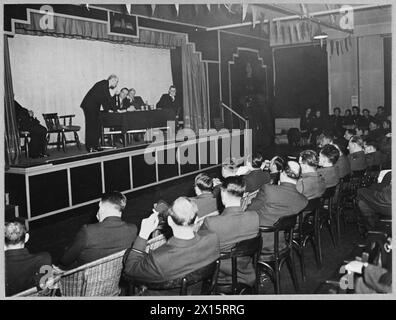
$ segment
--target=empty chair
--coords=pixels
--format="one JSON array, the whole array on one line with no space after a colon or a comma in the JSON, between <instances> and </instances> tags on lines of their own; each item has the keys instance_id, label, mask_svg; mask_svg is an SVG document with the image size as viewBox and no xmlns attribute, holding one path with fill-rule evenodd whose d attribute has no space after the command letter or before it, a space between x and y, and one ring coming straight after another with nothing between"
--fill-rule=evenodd
<instances>
[{"instance_id":1,"label":"empty chair","mask_svg":"<svg viewBox=\"0 0 396 320\"><path fill-rule=\"evenodd\" d=\"M76 143L79 150L81 147L78 135L78 131L80 130L80 126L74 126L72 123L72 119L76 115L68 115L60 116L56 113L49 113L47 114L43 114L44 119L47 127L47 145L56 145L58 150L62 147L62 151L66 152L66 144L72 143ZM65 133L69 132L73 132L74 136L74 140L67 140ZM57 138L56 142L50 142L51 134L56 134ZM59 119L63 119L63 124L60 123ZM66 119L69 119L68 123L67 123Z\"/></svg>"},{"instance_id":2,"label":"empty chair","mask_svg":"<svg viewBox=\"0 0 396 320\"><path fill-rule=\"evenodd\" d=\"M234 248L229 252L221 253L220 260L231 259L232 273L232 282L230 288L230 284L217 284L218 292L232 294L251 293L251 288L244 284L238 283L237 270L238 262L238 258L247 257L252 258L253 263L253 267L256 273L256 279L255 283L253 287L253 292L258 294L258 284L259 280L257 263L261 250L262 246L262 242L261 233L257 237L250 239L244 240L236 244Z\"/></svg>"},{"instance_id":3,"label":"empty chair","mask_svg":"<svg viewBox=\"0 0 396 320\"><path fill-rule=\"evenodd\" d=\"M220 262L221 261L217 260L201 268L179 278L171 280L158 282L142 282L134 280L128 280L131 286L131 294L135 294L135 291L137 287L143 288L143 291L140 292L140 296L146 290L162 291L177 290L180 296L188 295L188 288L194 285L201 283L200 295L209 295L214 293L216 288L217 277L218 275Z\"/></svg>"},{"instance_id":4,"label":"empty chair","mask_svg":"<svg viewBox=\"0 0 396 320\"><path fill-rule=\"evenodd\" d=\"M275 293L277 294L281 293L280 280L280 272L283 265L286 262L289 271L292 279L295 290L297 293L299 290L295 268L293 254L293 239L292 235L297 221L297 214L282 217L272 226L260 226L260 233L273 233L274 239L274 247L273 251L262 251L258 263L259 269L259 273L262 271L269 275L274 284ZM285 233L286 244L285 248L279 248L279 239L281 231Z\"/></svg>"}]
</instances>

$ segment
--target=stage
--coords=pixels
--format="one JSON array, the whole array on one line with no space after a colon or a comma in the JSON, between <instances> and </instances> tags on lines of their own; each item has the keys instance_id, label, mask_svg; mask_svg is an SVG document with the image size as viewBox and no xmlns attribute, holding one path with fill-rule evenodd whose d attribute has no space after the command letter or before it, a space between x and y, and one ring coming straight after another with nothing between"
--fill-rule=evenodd
<instances>
[{"instance_id":1,"label":"stage","mask_svg":"<svg viewBox=\"0 0 396 320\"><path fill-rule=\"evenodd\" d=\"M125 147L109 148L99 152L89 153L84 149L79 150L74 147L68 147L67 153L56 151L48 158L33 159L28 161L22 157L22 161L18 164L10 167L5 173L5 189L9 196L9 203L19 207L19 216L26 219L27 223L89 205L99 201L103 193L116 190L126 194L147 188L217 167L226 159L231 156L244 157L247 151L244 142L246 138L243 133L229 135L214 131L210 134L183 141L168 140L163 143L137 144ZM237 154L230 147L238 144Z\"/></svg>"}]
</instances>

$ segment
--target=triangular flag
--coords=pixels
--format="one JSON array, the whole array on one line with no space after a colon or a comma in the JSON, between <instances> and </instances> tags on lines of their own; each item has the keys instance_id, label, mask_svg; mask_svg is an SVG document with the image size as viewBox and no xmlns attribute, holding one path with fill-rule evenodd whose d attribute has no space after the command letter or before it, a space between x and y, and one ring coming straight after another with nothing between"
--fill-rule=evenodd
<instances>
[{"instance_id":1,"label":"triangular flag","mask_svg":"<svg viewBox=\"0 0 396 320\"><path fill-rule=\"evenodd\" d=\"M242 4L242 22L245 20L247 12L248 6L248 4Z\"/></svg>"},{"instance_id":2,"label":"triangular flag","mask_svg":"<svg viewBox=\"0 0 396 320\"><path fill-rule=\"evenodd\" d=\"M348 38L348 41L351 48L352 46L352 39L351 34Z\"/></svg>"},{"instance_id":3,"label":"triangular flag","mask_svg":"<svg viewBox=\"0 0 396 320\"><path fill-rule=\"evenodd\" d=\"M153 16L155 11L156 5L155 4L151 4L152 14Z\"/></svg>"},{"instance_id":4,"label":"triangular flag","mask_svg":"<svg viewBox=\"0 0 396 320\"><path fill-rule=\"evenodd\" d=\"M179 14L179 7L180 5L179 4L175 4L176 11L177 13L177 17Z\"/></svg>"},{"instance_id":5,"label":"triangular flag","mask_svg":"<svg viewBox=\"0 0 396 320\"><path fill-rule=\"evenodd\" d=\"M211 11L211 6L212 5L208 4L206 5L209 12Z\"/></svg>"},{"instance_id":6,"label":"triangular flag","mask_svg":"<svg viewBox=\"0 0 396 320\"><path fill-rule=\"evenodd\" d=\"M344 45L342 44L345 42L341 41L340 42L340 46L341 54L344 54L344 50L343 49Z\"/></svg>"},{"instance_id":7,"label":"triangular flag","mask_svg":"<svg viewBox=\"0 0 396 320\"><path fill-rule=\"evenodd\" d=\"M334 49L334 40L330 40L330 51L331 55L333 55Z\"/></svg>"},{"instance_id":8,"label":"triangular flag","mask_svg":"<svg viewBox=\"0 0 396 320\"><path fill-rule=\"evenodd\" d=\"M129 15L131 14L132 4L126 4L126 8Z\"/></svg>"},{"instance_id":9,"label":"triangular flag","mask_svg":"<svg viewBox=\"0 0 396 320\"><path fill-rule=\"evenodd\" d=\"M301 29L301 24L299 21L295 26L297 38L298 41L301 41L302 40Z\"/></svg>"},{"instance_id":10,"label":"triangular flag","mask_svg":"<svg viewBox=\"0 0 396 320\"><path fill-rule=\"evenodd\" d=\"M290 42L293 43L295 42L294 27L293 23L290 23L288 27Z\"/></svg>"},{"instance_id":11,"label":"triangular flag","mask_svg":"<svg viewBox=\"0 0 396 320\"><path fill-rule=\"evenodd\" d=\"M339 41L336 40L336 51L338 56L339 56L339 52L340 48Z\"/></svg>"},{"instance_id":12,"label":"triangular flag","mask_svg":"<svg viewBox=\"0 0 396 320\"><path fill-rule=\"evenodd\" d=\"M345 37L344 42L346 51L349 51L348 43L348 39L346 38Z\"/></svg>"},{"instance_id":13,"label":"triangular flag","mask_svg":"<svg viewBox=\"0 0 396 320\"><path fill-rule=\"evenodd\" d=\"M252 15L253 25L253 29L254 29L256 24L257 12L255 6L253 6L251 7L252 11Z\"/></svg>"}]
</instances>

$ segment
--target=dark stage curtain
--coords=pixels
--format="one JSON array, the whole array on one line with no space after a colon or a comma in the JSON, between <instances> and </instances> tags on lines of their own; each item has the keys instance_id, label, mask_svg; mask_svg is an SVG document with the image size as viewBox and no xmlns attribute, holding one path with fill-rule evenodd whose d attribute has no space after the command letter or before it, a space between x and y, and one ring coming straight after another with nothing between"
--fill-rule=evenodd
<instances>
[{"instance_id":1,"label":"dark stage curtain","mask_svg":"<svg viewBox=\"0 0 396 320\"><path fill-rule=\"evenodd\" d=\"M299 46L301 47L282 48L274 50L275 70L275 91L274 114L275 118L286 117L300 117L304 112L306 108L310 107L315 110L320 110L324 116L328 113L328 83L327 54L324 46Z\"/></svg>"},{"instance_id":2,"label":"dark stage curtain","mask_svg":"<svg viewBox=\"0 0 396 320\"><path fill-rule=\"evenodd\" d=\"M392 92L391 82L392 78L392 69L391 65L392 55L392 37L386 37L383 39L384 43L384 86L384 104L385 112L389 114L390 114L392 110L391 106Z\"/></svg>"},{"instance_id":3,"label":"dark stage curtain","mask_svg":"<svg viewBox=\"0 0 396 320\"><path fill-rule=\"evenodd\" d=\"M176 48L170 50L171 56L171 68L173 83L176 86L177 90L177 95L178 99L183 106L183 89L182 68L182 64L181 47L176 47Z\"/></svg>"},{"instance_id":4,"label":"dark stage curtain","mask_svg":"<svg viewBox=\"0 0 396 320\"><path fill-rule=\"evenodd\" d=\"M8 42L8 37L4 35L4 104L5 134L4 136L5 140L5 162L6 170L11 164L15 164L18 160L19 155L20 157L20 150L19 135L18 131L16 118L14 104L14 97L11 72L9 51Z\"/></svg>"}]
</instances>

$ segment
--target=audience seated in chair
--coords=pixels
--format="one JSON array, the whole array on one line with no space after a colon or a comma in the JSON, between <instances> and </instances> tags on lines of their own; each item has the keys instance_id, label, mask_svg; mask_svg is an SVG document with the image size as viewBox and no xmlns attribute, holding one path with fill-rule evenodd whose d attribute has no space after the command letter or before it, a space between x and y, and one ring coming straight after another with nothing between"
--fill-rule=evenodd
<instances>
[{"instance_id":1,"label":"audience seated in chair","mask_svg":"<svg viewBox=\"0 0 396 320\"><path fill-rule=\"evenodd\" d=\"M60 261L62 266L70 269L104 257L131 247L137 235L137 227L133 224L127 223L121 220L122 212L126 205L126 197L119 192L114 191L103 195L99 204L99 209L97 215L98 223L83 226L79 231L74 240L72 245L67 249Z\"/></svg>"},{"instance_id":2,"label":"audience seated in chair","mask_svg":"<svg viewBox=\"0 0 396 320\"><path fill-rule=\"evenodd\" d=\"M195 177L194 186L194 190L196 194L196 197L190 199L194 200L198 208L198 213L197 211L198 218L202 218L209 214L214 214L217 210L217 201L213 194L213 179L204 173L200 173Z\"/></svg>"},{"instance_id":3,"label":"audience seated in chair","mask_svg":"<svg viewBox=\"0 0 396 320\"><path fill-rule=\"evenodd\" d=\"M373 166L380 167L384 161L384 157L381 152L377 150L377 144L374 140L368 139L364 141L364 150L366 159L366 163L368 168L373 167Z\"/></svg>"},{"instance_id":4,"label":"audience seated in chair","mask_svg":"<svg viewBox=\"0 0 396 320\"><path fill-rule=\"evenodd\" d=\"M298 162L294 161L287 161L283 170L280 174L280 185L273 185L267 184L262 186L259 191L257 196L253 199L251 205L246 209L258 211L259 216L260 226L272 226L280 217L299 213L308 203L308 199L303 195L297 191L296 186L298 180L301 174L301 168ZM262 234L263 238L263 250L268 251L273 249L273 234ZM280 248L285 246L284 238L282 237L282 243L280 243Z\"/></svg>"},{"instance_id":5,"label":"audience seated in chair","mask_svg":"<svg viewBox=\"0 0 396 320\"><path fill-rule=\"evenodd\" d=\"M308 200L320 197L326 189L325 179L317 172L318 160L318 156L316 152L312 150L306 150L300 153L299 162L301 169L302 173L300 178L297 183L296 187L298 192L302 193Z\"/></svg>"},{"instance_id":6,"label":"audience seated in chair","mask_svg":"<svg viewBox=\"0 0 396 320\"><path fill-rule=\"evenodd\" d=\"M25 244L29 239L29 235L23 222L17 219L15 219L5 223L5 227L4 231L5 235L5 285L6 295L10 296L31 288L36 286L36 287L40 288L40 281L49 270L43 271L40 269L45 266L52 266L51 256L46 252L31 254L25 246Z\"/></svg>"},{"instance_id":7,"label":"audience seated in chair","mask_svg":"<svg viewBox=\"0 0 396 320\"><path fill-rule=\"evenodd\" d=\"M216 233L219 239L221 252L229 252L238 242L256 237L259 232L259 218L256 211L243 211L241 207L241 200L245 190L245 186L242 177L227 177L224 181L221 187L221 198L225 208L220 216L211 217L207 217L202 225L201 230L208 230ZM254 284L255 278L255 274L250 256L238 259L237 273L238 283L242 283L250 286ZM230 259L221 261L218 283L231 283L231 278L232 272Z\"/></svg>"},{"instance_id":8,"label":"audience seated in chair","mask_svg":"<svg viewBox=\"0 0 396 320\"><path fill-rule=\"evenodd\" d=\"M220 255L219 241L216 234L206 231L194 232L194 226L197 216L197 207L195 203L187 198L183 197L178 197L170 208L167 221L173 232L173 236L164 244L160 247L148 253L145 252L147 241L150 235L158 226L158 213L155 212L147 218L142 220L140 232L132 248L126 252L124 259L124 275L127 280L142 282L155 283L177 279L181 277L205 266L218 259ZM178 294L178 291L162 292L145 291L149 295L167 295ZM193 294L197 288L192 288Z\"/></svg>"},{"instance_id":9,"label":"audience seated in chair","mask_svg":"<svg viewBox=\"0 0 396 320\"><path fill-rule=\"evenodd\" d=\"M28 110L24 108L16 101L14 101L17 123L19 131L28 131L30 134L29 153L29 157L33 158L44 157L48 156L46 152L47 139L46 141L47 129L43 126L42 126L37 118L34 118L34 114L32 110Z\"/></svg>"},{"instance_id":10,"label":"audience seated in chair","mask_svg":"<svg viewBox=\"0 0 396 320\"><path fill-rule=\"evenodd\" d=\"M358 189L356 198L358 206L360 210L362 227L364 227L368 230L374 227L379 218L384 217L391 218L392 214L392 203L391 178L391 172L388 172L383 179L381 183L374 184L367 188L362 188Z\"/></svg>"},{"instance_id":11,"label":"audience seated in chair","mask_svg":"<svg viewBox=\"0 0 396 320\"><path fill-rule=\"evenodd\" d=\"M330 144L324 146L321 150L319 154L319 164L320 168L318 169L318 173L325 179L326 189L337 185L339 181L339 173L335 165L339 158L340 153L338 149L334 146Z\"/></svg>"},{"instance_id":12,"label":"audience seated in chair","mask_svg":"<svg viewBox=\"0 0 396 320\"><path fill-rule=\"evenodd\" d=\"M245 183L246 187L245 191L249 193L253 192L259 189L263 185L269 183L271 179L268 171L263 171L262 167L264 162L263 157L261 153L256 153L253 157L251 163L249 163L249 173L243 176Z\"/></svg>"},{"instance_id":13,"label":"audience seated in chair","mask_svg":"<svg viewBox=\"0 0 396 320\"><path fill-rule=\"evenodd\" d=\"M354 171L359 171L364 170L367 168L366 157L364 151L363 139L361 137L357 136L353 136L349 141L348 146L349 154L348 156L350 163L352 173Z\"/></svg>"}]
</instances>

